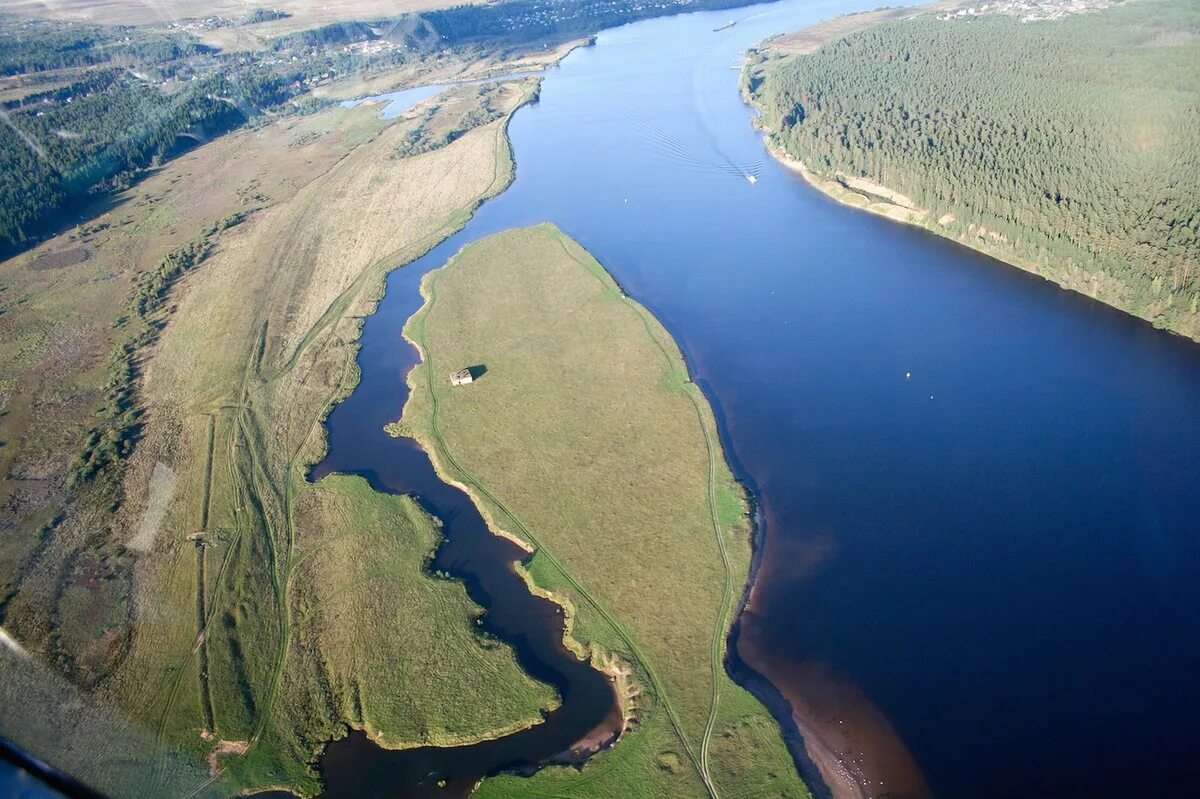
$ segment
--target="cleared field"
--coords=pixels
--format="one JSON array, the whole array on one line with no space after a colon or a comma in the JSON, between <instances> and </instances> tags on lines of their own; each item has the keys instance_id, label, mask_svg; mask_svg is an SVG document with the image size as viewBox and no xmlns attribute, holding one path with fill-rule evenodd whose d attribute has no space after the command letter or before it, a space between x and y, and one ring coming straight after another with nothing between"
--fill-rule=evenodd
<instances>
[{"instance_id":1,"label":"cleared field","mask_svg":"<svg viewBox=\"0 0 1200 799\"><path fill-rule=\"evenodd\" d=\"M286 200L383 128L371 109L336 109L226 136L176 159L77 227L21 255L0 263L0 476L0 621L24 642L52 641L54 658L73 680L91 686L121 653L125 634L109 635L122 625L92 624L83 641L60 635L60 584L94 584L89 571L105 575L85 593L88 603L110 608L122 617L131 586L112 550L90 567L83 553L109 537L105 508L117 498L91 486L76 494L67 489L67 464L80 450L97 408L104 404L110 354L129 340L129 330L115 323L126 314L135 283L171 253L198 240L210 225L235 213L249 214Z\"/></svg>"},{"instance_id":2,"label":"cleared field","mask_svg":"<svg viewBox=\"0 0 1200 799\"><path fill-rule=\"evenodd\" d=\"M54 463L47 487L62 487L61 461L104 390L104 354L123 340L111 321L122 313L134 277L172 248L205 237L205 256L177 282L152 321L161 327L152 346L137 355L140 438L118 486L84 488L50 532L32 529L12 552L5 625L38 656L67 657L94 687L89 699L129 720L138 747L113 736L111 749L74 759L54 726L1 715L5 734L54 763L61 756L82 776L113 795L182 795L198 788L226 794L248 788L285 787L309 795L320 787L308 763L322 743L352 723L390 747L470 741L535 723L559 698L519 670L510 648L476 634L476 608L461 584L429 576L423 568L438 539L437 527L408 499L376 495L360 479L330 478L312 487L302 475L324 450L322 419L357 379L353 359L362 316L375 306L386 272L414 258L464 224L478 203L504 189L513 173L505 129L508 115L533 94L537 82L520 80L498 89L430 100L442 110L380 123L371 108L341 109L232 136L187 155L141 186L145 205L126 203L98 221L80 272L30 266L68 261L76 240L60 237L0 270L27 299L12 302L15 330L47 329L35 347L11 361L23 371L10 390L30 408L20 420L3 416L19 443L11 463ZM54 359L54 331L61 318L92 320L68 338L81 351L65 366ZM455 125L454 141L408 158L397 152L421 125L434 136ZM211 219L242 209L254 211L228 230L204 237ZM88 600L114 613L103 625L90 622L82 612ZM43 396L76 403L49 419ZM99 633L113 644L84 663ZM90 380L95 388L76 399L69 387ZM471 101L491 103L492 113L470 114ZM42 425L66 431L48 444ZM142 245L148 260L122 261ZM57 718L52 705L39 716ZM63 506L45 501L48 514Z\"/></svg>"},{"instance_id":3,"label":"cleared field","mask_svg":"<svg viewBox=\"0 0 1200 799\"><path fill-rule=\"evenodd\" d=\"M162 0L152 3L128 0L1 0L0 11L45 19L80 20L106 24L142 25L219 16L238 19L258 7L287 12L291 17L277 22L291 23L287 30L304 28L349 19L369 19L447 7L459 4L448 0L339 0L335 2L322 2L318 0L273 0L267 4L246 0ZM273 23L262 23L259 27Z\"/></svg>"},{"instance_id":4,"label":"cleared field","mask_svg":"<svg viewBox=\"0 0 1200 799\"><path fill-rule=\"evenodd\" d=\"M406 335L421 347L425 359L408 378L414 390L396 431L421 440L442 476L465 485L492 526L527 542L536 552L529 566L532 579L568 606L572 635L596 661L631 669L630 724L614 748L593 758L581 771L552 767L529 779L501 777L484 782L478 796L532 796L807 796L772 717L724 672L725 638L748 573L751 550L744 495L724 461L710 408L690 380L681 356L668 334L646 310L627 298L599 264L555 227L544 225L502 233L471 245L423 283L427 304L406 326ZM451 388L449 373L472 365L487 369L473 385Z\"/></svg>"}]
</instances>

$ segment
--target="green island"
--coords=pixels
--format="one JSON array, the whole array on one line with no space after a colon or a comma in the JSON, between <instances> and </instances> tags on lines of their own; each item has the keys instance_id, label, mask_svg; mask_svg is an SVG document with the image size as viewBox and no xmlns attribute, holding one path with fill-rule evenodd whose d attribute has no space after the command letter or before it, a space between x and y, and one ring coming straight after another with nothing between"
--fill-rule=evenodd
<instances>
[{"instance_id":1,"label":"green island","mask_svg":"<svg viewBox=\"0 0 1200 799\"><path fill-rule=\"evenodd\" d=\"M751 542L745 495L725 462L710 409L671 337L650 313L627 296L595 259L558 229L547 224L504 232L470 245L422 282L426 303L404 329L424 357L408 378L413 391L401 419L389 432L415 437L430 454L441 477L465 487L493 529L530 546L529 580L567 607L569 641L580 654L620 675L627 725L616 745L590 759L581 770L549 767L529 778L502 776L483 782L477 797L549 796L807 796L775 722L762 705L728 677L723 665L728 629L749 573ZM451 386L451 372L482 365L482 376L467 386Z\"/></svg>"},{"instance_id":2,"label":"green island","mask_svg":"<svg viewBox=\"0 0 1200 799\"><path fill-rule=\"evenodd\" d=\"M1195 204L1200 192L1200 129L1194 117L1200 93L1200 8L1186 0L1141 0L1070 13L1057 6L1051 18L1020 18L1024 7L1003 2L980 8L945 3L930 9L884 10L839 18L806 31L769 40L752 53L743 75L743 92L760 111L771 151L835 199L948 237L1180 334L1200 340L1200 223Z\"/></svg>"}]
</instances>

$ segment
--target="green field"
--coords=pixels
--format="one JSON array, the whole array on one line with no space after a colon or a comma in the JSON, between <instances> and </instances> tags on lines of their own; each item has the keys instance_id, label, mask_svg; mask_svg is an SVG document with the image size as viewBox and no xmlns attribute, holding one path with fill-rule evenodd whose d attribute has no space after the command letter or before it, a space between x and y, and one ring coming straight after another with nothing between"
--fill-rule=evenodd
<instances>
[{"instance_id":1,"label":"green field","mask_svg":"<svg viewBox=\"0 0 1200 799\"><path fill-rule=\"evenodd\" d=\"M677 346L653 316L626 296L598 263L555 227L544 225L502 233L471 245L423 282L427 304L406 326L406 334L422 348L425 361L411 373L412 396L394 433L412 435L425 445L442 476L465 485L492 526L529 543L536 550L528 569L537 586L550 592L569 609L570 635L596 662L631 671L627 730L613 748L593 758L582 770L549 767L530 779L503 776L484 782L478 796L682 797L693 796L807 797L775 721L760 704L728 678L722 665L732 613L747 578L751 549L745 498L724 460L710 407L689 376ZM459 368L478 365L487 370L473 385L451 388L448 375Z\"/></svg>"},{"instance_id":2,"label":"green field","mask_svg":"<svg viewBox=\"0 0 1200 799\"><path fill-rule=\"evenodd\" d=\"M959 17L930 11L899 21L895 11L846 17L841 26L826 24L812 36L794 35L764 44L746 70L744 88L759 109L772 146L805 166L810 180L840 200L922 226L1183 335L1200 339L1200 226L1195 207L1200 191L1200 128L1195 118L1200 96L1200 10L1187 0L1143 0L1047 21L1026 21L995 12Z\"/></svg>"},{"instance_id":3,"label":"green field","mask_svg":"<svg viewBox=\"0 0 1200 799\"><path fill-rule=\"evenodd\" d=\"M437 525L408 498L377 495L359 478L331 477L311 486L303 472L324 453L324 417L357 380L354 357L362 318L375 308L387 272L414 259L462 226L479 204L505 188L514 172L506 134L507 116L536 93L536 80L451 92L392 122L379 122L373 109L337 109L215 142L180 159L153 189L156 201L122 206L101 219L101 235L57 237L0 272L12 292L13 323L48 321L75 287L104 292L87 352L47 372L55 338L45 335L9 359L28 376L30 414L5 417L16 465L49 450L63 463L80 451L65 513L48 529L15 536L3 624L34 656L4 666L6 703L0 708L0 731L18 744L113 796L219 794L279 786L309 796L320 789L311 763L323 743L355 725L385 746L450 745L501 735L536 722L560 701L554 690L522 673L510 647L478 633L479 609L461 584L428 574L425 566L440 537ZM141 241L177 240L184 241L119 282L96 279ZM235 225L186 229L203 212L225 220L249 192L257 199ZM81 244L90 250L82 268L29 269ZM38 659L69 672L88 693L65 691ZM95 386L73 407L37 399L70 395L72 385ZM80 700L88 711L72 731L60 722ZM35 422L78 436L38 437ZM437 146L410 155L405 147L428 136ZM105 400L99 416L86 415L97 390ZM111 736L95 732L110 717Z\"/></svg>"}]
</instances>

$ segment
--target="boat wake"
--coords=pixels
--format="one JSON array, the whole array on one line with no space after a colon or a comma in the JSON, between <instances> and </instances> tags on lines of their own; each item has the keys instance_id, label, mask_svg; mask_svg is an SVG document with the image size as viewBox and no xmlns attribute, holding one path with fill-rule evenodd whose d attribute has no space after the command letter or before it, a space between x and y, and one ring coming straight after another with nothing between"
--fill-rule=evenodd
<instances>
[{"instance_id":1,"label":"boat wake","mask_svg":"<svg viewBox=\"0 0 1200 799\"><path fill-rule=\"evenodd\" d=\"M630 129L638 145L649 150L658 157L697 171L715 172L746 180L752 184L756 183L763 167L763 158L747 162L735 162L713 147L707 153L688 145L653 121L645 111L636 108L630 110L628 115L634 122Z\"/></svg>"}]
</instances>

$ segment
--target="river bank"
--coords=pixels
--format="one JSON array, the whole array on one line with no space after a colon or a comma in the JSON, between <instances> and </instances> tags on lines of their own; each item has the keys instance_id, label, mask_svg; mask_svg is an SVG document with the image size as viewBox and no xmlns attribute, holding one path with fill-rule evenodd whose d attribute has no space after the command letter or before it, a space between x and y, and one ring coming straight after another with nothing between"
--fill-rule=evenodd
<instances>
[{"instance_id":1,"label":"river bank","mask_svg":"<svg viewBox=\"0 0 1200 799\"><path fill-rule=\"evenodd\" d=\"M1076 136L1048 155L1039 149L1047 125L1058 124L1051 98L1077 84L1051 81L1035 96L1037 108L1012 107L1006 99L1014 87L1036 81L1037 71L994 82L1006 49L980 41L967 22L950 21L977 12L943 4L849 15L762 42L743 66L743 99L755 108L771 154L823 193L841 203L923 229L1182 336L1200 340L1199 294L1194 290L1194 239L1188 230L1188 199L1176 199L1177 187L1197 179L1186 160L1189 142L1170 133L1188 101L1184 87L1159 88L1151 76L1132 70L1111 84L1086 77L1104 68L1102 62L1079 64L1080 55L1065 60L1084 77L1077 79L1080 91L1110 91L1109 101L1135 116L1155 117L1134 147L1123 133L1111 131L1104 117L1079 123L1089 136ZM992 39L1010 38L1009 48L1034 47L1035 28L1052 32L1066 25L1081 39L1095 39L1095 48L1111 47L1131 62L1153 58L1139 39L1121 36L1127 26L1140 23L1165 34L1187 21L1182 6L1161 2L1147 8L1143 18L1114 10L1058 23L1038 22L1014 27L1004 8L979 17ZM954 99L953 123L927 103L952 102L933 98L945 72L960 73L973 92ZM983 127L1012 118L1025 130L1021 136L978 134ZM879 104L860 95L878 91L894 98L903 112L872 111ZM897 44L902 67L888 67L889 55L864 56L860 51ZM828 131L841 126L872 128L836 141ZM918 197L929 209L896 199L896 186ZM792 93L803 80L816 81L802 104ZM955 53L979 48L981 62L957 62ZM910 140L909 113L929 130ZM986 155L961 143L983 135ZM965 108L979 97L989 98L983 111ZM847 50L821 49L838 37ZM829 106L828 96L841 96L848 106ZM909 66L908 49L924 56Z\"/></svg>"},{"instance_id":2,"label":"river bank","mask_svg":"<svg viewBox=\"0 0 1200 799\"><path fill-rule=\"evenodd\" d=\"M982 228L978 236L957 236L944 228L947 223L954 221L953 214L947 214L935 221L928 211L918 207L903 195L885 186L851 176L839 175L831 179L813 172L806 164L785 152L768 134L765 141L766 150L782 165L801 176L813 188L841 204L897 222L919 228L1048 280L1057 282L1040 273L1036 265L1010 256L1004 257L998 247L987 242L990 232Z\"/></svg>"},{"instance_id":3,"label":"river bank","mask_svg":"<svg viewBox=\"0 0 1200 799\"><path fill-rule=\"evenodd\" d=\"M1155 321L1096 294L1094 286L1089 289L1079 284L1078 280L1068 281L1047 273L1046 267L1020 257L1004 246L1005 236L981 226L968 234L956 234L947 227L957 219L953 213L947 213L935 219L927 210L911 205L888 201L886 195L895 191L864 179L842 176L831 179L813 171L804 163L788 154L772 137L772 131L762 126L765 133L764 145L771 156L783 166L799 175L813 188L840 204L931 233L1050 282L1065 290L1072 291L1154 325ZM745 94L748 103L761 112L762 108L749 94ZM1164 330L1185 338L1195 338L1178 331Z\"/></svg>"},{"instance_id":4,"label":"river bank","mask_svg":"<svg viewBox=\"0 0 1200 799\"><path fill-rule=\"evenodd\" d=\"M1003 240L995 233L981 227L975 235L956 235L945 227L955 219L954 214L947 214L935 220L927 210L918 207L901 194L887 187L863 179L840 175L832 179L816 173L801 161L788 154L771 136L771 131L763 128L765 132L764 145L772 157L789 170L801 176L808 185L840 204L903 224L915 227L941 237L1056 284L1065 289L1076 290L1045 274L1036 264L1018 258L994 242ZM759 107L748 99L755 108Z\"/></svg>"}]
</instances>

